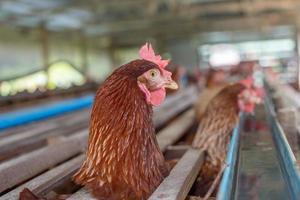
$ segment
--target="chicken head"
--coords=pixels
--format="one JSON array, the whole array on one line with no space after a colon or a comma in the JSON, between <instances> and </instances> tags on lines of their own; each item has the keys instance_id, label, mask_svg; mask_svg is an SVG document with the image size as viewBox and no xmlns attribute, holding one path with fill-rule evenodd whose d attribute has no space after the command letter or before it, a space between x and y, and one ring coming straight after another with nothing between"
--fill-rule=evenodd
<instances>
[{"instance_id":1,"label":"chicken head","mask_svg":"<svg viewBox=\"0 0 300 200\"><path fill-rule=\"evenodd\" d=\"M168 63L170 61L166 60L162 60L160 56L155 54L152 48L151 44L146 43L140 50L140 57L145 60L151 61L159 66L159 68L151 69L145 72L145 73L138 77L138 85L139 87L145 95L145 96L147 103L156 106L160 105L164 100L166 95L166 88L173 89L177 89L178 87L177 83L171 78L172 73L164 69Z\"/></svg>"},{"instance_id":2,"label":"chicken head","mask_svg":"<svg viewBox=\"0 0 300 200\"><path fill-rule=\"evenodd\" d=\"M254 79L251 77L242 80L239 82L245 86L245 89L240 93L238 97L239 99L238 101L239 109L244 112L249 113L253 113L254 111L255 105L258 104L262 103L264 95L264 93L263 88L257 87L254 84Z\"/></svg>"}]
</instances>

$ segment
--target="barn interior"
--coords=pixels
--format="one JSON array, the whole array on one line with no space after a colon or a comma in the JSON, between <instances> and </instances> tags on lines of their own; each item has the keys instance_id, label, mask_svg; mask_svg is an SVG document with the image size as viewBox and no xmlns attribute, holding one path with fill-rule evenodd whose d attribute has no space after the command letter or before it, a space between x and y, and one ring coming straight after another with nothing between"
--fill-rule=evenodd
<instances>
[{"instance_id":1,"label":"barn interior","mask_svg":"<svg viewBox=\"0 0 300 200\"><path fill-rule=\"evenodd\" d=\"M112 74L136 59L141 59L154 64L163 77L165 68L173 74L170 78L178 84L178 90L164 90L163 102L154 102L151 90L144 94L146 104L153 107L153 113L148 113L153 122L146 125L155 128L154 141L169 167L169 173L144 195L136 197L117 197L121 193L116 183L109 196L102 197L109 200L156 199L171 200L266 200L299 199L300 189L300 128L299 124L300 94L300 0L92 0L0 0L0 199L43 200L85 200L99 199L86 184L79 184L74 177L84 162L90 159L89 151L92 147L92 131L98 129L99 138L105 131L100 127L101 121L111 129L127 132L117 126L119 117L122 122L138 127L138 123L132 122L139 113L138 109L128 111L130 100L127 107L114 107L113 101L116 105L129 99L132 93L126 93L120 98L103 95ZM222 156L217 172L209 177L209 183L203 181L208 173L204 169L214 156ZM235 94L235 100L227 102L225 89L238 84L244 84L242 92ZM112 165L104 161L94 178L107 173ZM160 59L154 58L149 51L142 55L142 47L149 48L149 43ZM121 181L124 177L116 172L115 178L108 178L108 185ZM109 150L119 147L107 146L107 142L102 138L95 144ZM209 143L211 134L221 140L225 145ZM205 137L205 126L217 127ZM140 163L136 156L127 154L125 153L134 163ZM123 90L133 91L133 87L122 84ZM138 191L137 187L130 185L126 179L126 187L130 186L132 191ZM136 152L145 152L140 144L135 148ZM134 172L124 165L125 174ZM135 77L136 87L140 86L139 78ZM98 183L98 191L103 191L102 184ZM205 143L196 143L199 136ZM113 161L119 157L111 152ZM137 165L138 170L144 170L142 165ZM122 137L116 136L122 145ZM167 65L162 64L164 60L169 60ZM99 160L104 151L99 152ZM236 112L230 111L233 106Z\"/></svg>"}]
</instances>

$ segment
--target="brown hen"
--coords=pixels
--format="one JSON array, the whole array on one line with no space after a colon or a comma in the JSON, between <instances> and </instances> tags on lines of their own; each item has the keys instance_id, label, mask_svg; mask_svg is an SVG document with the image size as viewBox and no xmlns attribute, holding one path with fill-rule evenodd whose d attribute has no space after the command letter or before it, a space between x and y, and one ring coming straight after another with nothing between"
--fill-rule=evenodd
<instances>
[{"instance_id":1,"label":"brown hen","mask_svg":"<svg viewBox=\"0 0 300 200\"><path fill-rule=\"evenodd\" d=\"M151 47L147 46L148 54L139 53L144 60L136 60L122 66L114 72L104 83L98 91L96 95L91 117L90 128L89 142L86 159L81 168L74 177L76 183L86 186L96 198L106 200L142 200L147 199L168 173L169 170L167 165L156 141L155 130L152 119L152 105L157 105L161 103L165 96L165 88L177 89L177 84L170 78L172 74L163 69L166 65L154 53Z\"/></svg>"},{"instance_id":2,"label":"brown hen","mask_svg":"<svg viewBox=\"0 0 300 200\"><path fill-rule=\"evenodd\" d=\"M199 173L195 186L195 194L197 195L204 196L209 191L212 185L214 192L216 184L213 184L217 176L220 177L220 174L224 168L228 145L231 137L232 131L239 119L239 111L249 112L253 112L253 105L260 102L260 96L252 87L253 80L249 78L249 80L229 85L225 87L214 97L208 105L197 132L192 145L196 148L200 148L204 150L206 154L204 163Z\"/></svg>"}]
</instances>

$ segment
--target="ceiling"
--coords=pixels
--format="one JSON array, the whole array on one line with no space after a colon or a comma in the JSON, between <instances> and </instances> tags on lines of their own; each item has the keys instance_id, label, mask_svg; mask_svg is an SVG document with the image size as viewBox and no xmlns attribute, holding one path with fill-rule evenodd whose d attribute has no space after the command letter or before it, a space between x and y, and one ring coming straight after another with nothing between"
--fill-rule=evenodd
<instances>
[{"instance_id":1,"label":"ceiling","mask_svg":"<svg viewBox=\"0 0 300 200\"><path fill-rule=\"evenodd\" d=\"M273 26L300 25L299 21L300 0L159 0L155 1L151 0L2 0L0 3L0 24L25 28L34 28L43 27L51 31L68 31L79 30L89 37L98 36L107 36L112 37L116 40L124 40L129 41L147 37L176 38L192 34L197 34L201 32L242 30L256 30L263 31Z\"/></svg>"}]
</instances>

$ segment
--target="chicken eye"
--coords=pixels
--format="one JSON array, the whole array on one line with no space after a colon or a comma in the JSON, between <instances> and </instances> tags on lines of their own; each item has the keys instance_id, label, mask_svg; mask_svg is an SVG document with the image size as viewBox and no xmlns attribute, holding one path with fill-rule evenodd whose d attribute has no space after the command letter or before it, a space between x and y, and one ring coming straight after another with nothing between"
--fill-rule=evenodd
<instances>
[{"instance_id":1,"label":"chicken eye","mask_svg":"<svg viewBox=\"0 0 300 200\"><path fill-rule=\"evenodd\" d=\"M150 71L150 76L153 78L157 76L158 75L157 71L153 70Z\"/></svg>"}]
</instances>

